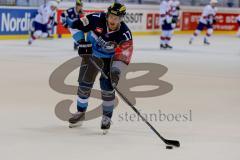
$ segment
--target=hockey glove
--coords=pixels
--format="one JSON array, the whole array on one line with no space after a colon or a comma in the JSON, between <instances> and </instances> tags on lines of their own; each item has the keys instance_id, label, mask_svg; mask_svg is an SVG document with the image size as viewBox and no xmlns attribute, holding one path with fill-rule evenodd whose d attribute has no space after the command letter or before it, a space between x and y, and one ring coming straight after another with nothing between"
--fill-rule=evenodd
<instances>
[{"instance_id":1,"label":"hockey glove","mask_svg":"<svg viewBox=\"0 0 240 160\"><path fill-rule=\"evenodd\" d=\"M215 19L213 19L213 24L216 24L217 22L217 20Z\"/></svg>"},{"instance_id":2,"label":"hockey glove","mask_svg":"<svg viewBox=\"0 0 240 160\"><path fill-rule=\"evenodd\" d=\"M50 20L54 20L54 17L52 16L48 19Z\"/></svg>"},{"instance_id":3,"label":"hockey glove","mask_svg":"<svg viewBox=\"0 0 240 160\"><path fill-rule=\"evenodd\" d=\"M70 27L72 26L73 22L73 20L66 16L65 13L62 13L61 15L61 19L62 23L65 28Z\"/></svg>"},{"instance_id":4,"label":"hockey glove","mask_svg":"<svg viewBox=\"0 0 240 160\"><path fill-rule=\"evenodd\" d=\"M54 22L54 24L52 25L57 26L58 24L58 22Z\"/></svg>"},{"instance_id":5,"label":"hockey glove","mask_svg":"<svg viewBox=\"0 0 240 160\"><path fill-rule=\"evenodd\" d=\"M82 39L79 43L78 41L79 46L78 51L79 56L81 57L86 56L90 56L92 53L92 44L89 42L87 42L83 40Z\"/></svg>"},{"instance_id":6,"label":"hockey glove","mask_svg":"<svg viewBox=\"0 0 240 160\"><path fill-rule=\"evenodd\" d=\"M61 20L62 24L66 29L68 26L66 22L67 19L65 13L62 13L61 16Z\"/></svg>"},{"instance_id":7,"label":"hockey glove","mask_svg":"<svg viewBox=\"0 0 240 160\"><path fill-rule=\"evenodd\" d=\"M172 23L176 24L177 22L177 18L172 18Z\"/></svg>"},{"instance_id":8,"label":"hockey glove","mask_svg":"<svg viewBox=\"0 0 240 160\"><path fill-rule=\"evenodd\" d=\"M120 70L120 69L116 67L112 67L111 72L111 80L112 86L114 89L117 85L120 78L121 71Z\"/></svg>"}]
</instances>

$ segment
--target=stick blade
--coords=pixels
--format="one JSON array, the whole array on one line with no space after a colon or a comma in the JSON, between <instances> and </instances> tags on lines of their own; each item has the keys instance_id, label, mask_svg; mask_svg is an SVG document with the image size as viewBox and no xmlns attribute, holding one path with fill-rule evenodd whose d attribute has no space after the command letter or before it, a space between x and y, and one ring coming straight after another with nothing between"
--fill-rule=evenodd
<instances>
[{"instance_id":1,"label":"stick blade","mask_svg":"<svg viewBox=\"0 0 240 160\"><path fill-rule=\"evenodd\" d=\"M180 147L180 142L176 140L166 140L165 142L167 145L171 145L176 147Z\"/></svg>"}]
</instances>

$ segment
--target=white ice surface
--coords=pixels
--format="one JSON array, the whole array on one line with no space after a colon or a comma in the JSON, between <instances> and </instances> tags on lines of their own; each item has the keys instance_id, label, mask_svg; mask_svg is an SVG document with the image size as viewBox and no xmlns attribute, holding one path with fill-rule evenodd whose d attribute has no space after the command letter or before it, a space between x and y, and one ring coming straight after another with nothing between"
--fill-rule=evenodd
<instances>
[{"instance_id":1,"label":"white ice surface","mask_svg":"<svg viewBox=\"0 0 240 160\"><path fill-rule=\"evenodd\" d=\"M212 46L203 46L200 38L190 47L188 43L189 36L180 35L173 39L174 50L170 51L159 51L159 36L135 37L134 42L135 46L133 62L147 62L158 63L166 66L169 70L161 79L174 85L174 89L171 93L158 97L137 99L138 109L145 113L153 113L160 110L166 113L185 113L192 109L192 122L151 122L162 135L170 139L177 139L181 141L181 148L172 150L166 150L163 144L143 122L137 122L121 121L118 115L126 112L133 113L127 105L121 102L119 107L115 110L112 128L108 135L102 137L100 129L100 118L86 122L82 128L74 129L69 129L66 122L60 121L54 114L55 105L61 100L70 98L74 100L75 96L63 95L54 91L49 87L48 80L51 73L61 64L76 55L72 48L72 43L70 39L47 40L39 40L29 47L26 41L0 41L0 160L93 160L101 159L126 160L130 159L139 160L165 159L174 160L240 160L240 145L240 39L228 36L215 36L211 39ZM76 85L78 73L74 72L68 79L68 83Z\"/></svg>"}]
</instances>

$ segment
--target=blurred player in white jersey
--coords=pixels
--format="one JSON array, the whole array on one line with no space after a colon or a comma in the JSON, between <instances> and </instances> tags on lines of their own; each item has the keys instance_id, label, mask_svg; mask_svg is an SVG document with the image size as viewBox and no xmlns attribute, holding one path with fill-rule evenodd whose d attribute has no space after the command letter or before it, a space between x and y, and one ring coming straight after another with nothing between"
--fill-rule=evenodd
<instances>
[{"instance_id":1,"label":"blurred player in white jersey","mask_svg":"<svg viewBox=\"0 0 240 160\"><path fill-rule=\"evenodd\" d=\"M199 21L199 23L196 30L191 38L189 42L189 44L192 44L195 38L196 37L205 29L203 28L207 28L207 32L205 37L204 38L204 44L208 45L210 44L208 40L209 36L210 38L213 32L213 24L217 23L216 22L216 14L217 10L216 6L218 2L217 0L211 0L209 5L207 5L204 9Z\"/></svg>"},{"instance_id":2,"label":"blurred player in white jersey","mask_svg":"<svg viewBox=\"0 0 240 160\"><path fill-rule=\"evenodd\" d=\"M238 30L237 35L240 39L240 15L236 18L238 25Z\"/></svg>"},{"instance_id":3,"label":"blurred player in white jersey","mask_svg":"<svg viewBox=\"0 0 240 160\"><path fill-rule=\"evenodd\" d=\"M38 10L38 13L35 18L33 24L34 29L31 33L31 35L29 39L28 44L31 45L33 41L39 38L47 38L48 36L48 26L54 18L55 12L57 10L58 4L56 1L51 1L46 4L40 6Z\"/></svg>"},{"instance_id":4,"label":"blurred player in white jersey","mask_svg":"<svg viewBox=\"0 0 240 160\"><path fill-rule=\"evenodd\" d=\"M51 19L48 25L48 38L53 38L54 30L55 26L59 24L55 21L55 18L56 14L55 12ZM61 2L61 0L56 0L56 1L58 4L58 6Z\"/></svg>"},{"instance_id":5,"label":"blurred player in white jersey","mask_svg":"<svg viewBox=\"0 0 240 160\"><path fill-rule=\"evenodd\" d=\"M169 1L171 8L171 14L173 18L172 23L173 23L172 26L175 30L176 27L179 19L180 13L180 1L176 0L171 0Z\"/></svg>"},{"instance_id":6,"label":"blurred player in white jersey","mask_svg":"<svg viewBox=\"0 0 240 160\"><path fill-rule=\"evenodd\" d=\"M172 49L172 45L171 47L170 44L169 44L171 40L173 29L174 29L172 25L173 20L173 16L171 14L171 8L169 0L163 0L160 5L160 24L162 29L162 33L160 39L161 39L160 46L161 49Z\"/></svg>"}]
</instances>

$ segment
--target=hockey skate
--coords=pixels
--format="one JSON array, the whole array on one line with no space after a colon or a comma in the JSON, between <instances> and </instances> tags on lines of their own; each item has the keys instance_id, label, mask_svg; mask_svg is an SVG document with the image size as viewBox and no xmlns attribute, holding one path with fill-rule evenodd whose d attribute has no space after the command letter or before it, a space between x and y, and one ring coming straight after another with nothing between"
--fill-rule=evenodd
<instances>
[{"instance_id":1,"label":"hockey skate","mask_svg":"<svg viewBox=\"0 0 240 160\"><path fill-rule=\"evenodd\" d=\"M160 44L160 49L166 49L166 45L162 44Z\"/></svg>"},{"instance_id":2,"label":"hockey skate","mask_svg":"<svg viewBox=\"0 0 240 160\"><path fill-rule=\"evenodd\" d=\"M189 45L190 45L194 42L193 41L191 38L189 41Z\"/></svg>"},{"instance_id":3,"label":"hockey skate","mask_svg":"<svg viewBox=\"0 0 240 160\"><path fill-rule=\"evenodd\" d=\"M32 45L33 40L31 39L33 38L29 38L28 43L28 45Z\"/></svg>"},{"instance_id":4,"label":"hockey skate","mask_svg":"<svg viewBox=\"0 0 240 160\"><path fill-rule=\"evenodd\" d=\"M69 120L69 128L73 128L77 127L82 126L83 122L83 121L85 118L85 112L77 112L74 114L73 115Z\"/></svg>"},{"instance_id":5,"label":"hockey skate","mask_svg":"<svg viewBox=\"0 0 240 160\"><path fill-rule=\"evenodd\" d=\"M173 49L173 47L168 44L165 45L166 49Z\"/></svg>"},{"instance_id":6,"label":"hockey skate","mask_svg":"<svg viewBox=\"0 0 240 160\"><path fill-rule=\"evenodd\" d=\"M204 40L204 45L210 45L210 43L205 37Z\"/></svg>"},{"instance_id":7,"label":"hockey skate","mask_svg":"<svg viewBox=\"0 0 240 160\"><path fill-rule=\"evenodd\" d=\"M194 40L194 37L191 37L189 41L189 45L192 45Z\"/></svg>"},{"instance_id":8,"label":"hockey skate","mask_svg":"<svg viewBox=\"0 0 240 160\"><path fill-rule=\"evenodd\" d=\"M73 48L76 52L78 50L78 46L80 46L76 43L74 43L74 47Z\"/></svg>"},{"instance_id":9,"label":"hockey skate","mask_svg":"<svg viewBox=\"0 0 240 160\"><path fill-rule=\"evenodd\" d=\"M103 131L103 135L106 135L108 132L110 128L111 124L111 118L107 117L108 116L103 116L102 119L101 124L101 128Z\"/></svg>"},{"instance_id":10,"label":"hockey skate","mask_svg":"<svg viewBox=\"0 0 240 160\"><path fill-rule=\"evenodd\" d=\"M33 31L30 31L30 36L28 40L28 45L31 45L33 41Z\"/></svg>"}]
</instances>

